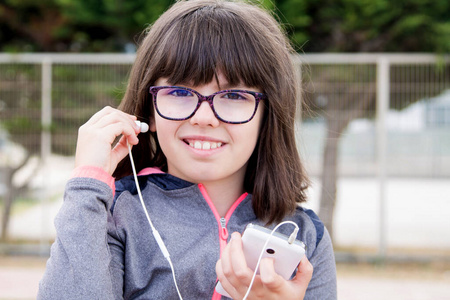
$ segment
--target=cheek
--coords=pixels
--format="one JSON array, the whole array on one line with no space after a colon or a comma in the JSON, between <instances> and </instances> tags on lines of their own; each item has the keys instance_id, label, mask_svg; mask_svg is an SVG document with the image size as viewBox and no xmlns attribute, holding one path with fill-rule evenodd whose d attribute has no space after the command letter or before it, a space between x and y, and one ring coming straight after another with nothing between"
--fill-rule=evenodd
<instances>
[{"instance_id":1,"label":"cheek","mask_svg":"<svg viewBox=\"0 0 450 300\"><path fill-rule=\"evenodd\" d=\"M239 127L233 128L233 134L235 142L239 143L240 147L239 146L240 151L244 151L248 155L253 153L255 147L259 137L260 132L259 127L260 122L256 122L253 124L248 123L246 127ZM242 126L241 124L237 126Z\"/></svg>"},{"instance_id":2,"label":"cheek","mask_svg":"<svg viewBox=\"0 0 450 300\"><path fill-rule=\"evenodd\" d=\"M157 135L162 135L163 133L167 133L173 131L172 127L175 127L176 123L176 122L168 120L165 119L156 114L151 122L150 122L149 126L150 130L153 130L159 134Z\"/></svg>"},{"instance_id":3,"label":"cheek","mask_svg":"<svg viewBox=\"0 0 450 300\"><path fill-rule=\"evenodd\" d=\"M259 136L261 133L263 125L264 113L264 106L260 104L252 122L253 123L252 132L255 138L255 141L259 140Z\"/></svg>"},{"instance_id":4,"label":"cheek","mask_svg":"<svg viewBox=\"0 0 450 300\"><path fill-rule=\"evenodd\" d=\"M157 133L158 138L158 142L160 145L163 151L167 151L167 148L171 141L171 140L175 135L177 129L176 122L166 120L158 116L156 116L154 121L152 125L150 125L150 129Z\"/></svg>"},{"instance_id":5,"label":"cheek","mask_svg":"<svg viewBox=\"0 0 450 300\"><path fill-rule=\"evenodd\" d=\"M157 121L159 124L162 120L163 121L165 120L161 118L156 111L156 110L153 106L153 115L150 116L149 123L149 130L152 132L156 132L157 130Z\"/></svg>"},{"instance_id":6,"label":"cheek","mask_svg":"<svg viewBox=\"0 0 450 300\"><path fill-rule=\"evenodd\" d=\"M248 146L255 146L260 134L263 123L263 119L264 107L260 104L253 118L250 122L239 125L233 128L234 133L236 134L248 144Z\"/></svg>"}]
</instances>

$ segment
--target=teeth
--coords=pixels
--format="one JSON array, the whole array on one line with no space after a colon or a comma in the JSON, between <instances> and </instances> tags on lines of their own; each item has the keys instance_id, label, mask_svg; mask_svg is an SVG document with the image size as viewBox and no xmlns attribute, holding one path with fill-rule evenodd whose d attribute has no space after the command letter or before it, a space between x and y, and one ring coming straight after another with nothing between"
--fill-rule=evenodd
<instances>
[{"instance_id":1,"label":"teeth","mask_svg":"<svg viewBox=\"0 0 450 300\"><path fill-rule=\"evenodd\" d=\"M200 141L196 140L198 141L190 141L189 144L192 147L196 149L203 150L217 149L218 148L222 146L222 143L220 142L214 142L204 141Z\"/></svg>"},{"instance_id":2,"label":"teeth","mask_svg":"<svg viewBox=\"0 0 450 300\"><path fill-rule=\"evenodd\" d=\"M203 142L203 146L202 149L205 150L210 150L211 148L211 144L209 142L205 142L204 144Z\"/></svg>"}]
</instances>

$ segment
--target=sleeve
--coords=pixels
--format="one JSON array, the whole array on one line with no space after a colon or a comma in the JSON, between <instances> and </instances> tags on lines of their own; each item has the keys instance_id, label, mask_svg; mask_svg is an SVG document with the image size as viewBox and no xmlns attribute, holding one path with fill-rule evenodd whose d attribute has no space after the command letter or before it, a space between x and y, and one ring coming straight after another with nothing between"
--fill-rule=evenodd
<instances>
[{"instance_id":1,"label":"sleeve","mask_svg":"<svg viewBox=\"0 0 450 300\"><path fill-rule=\"evenodd\" d=\"M323 235L310 257L308 258L313 266L313 275L308 287L304 300L311 299L315 299L332 300L337 299L337 290L336 267L335 259L331 239L329 234L325 227L324 228Z\"/></svg>"},{"instance_id":2,"label":"sleeve","mask_svg":"<svg viewBox=\"0 0 450 300\"><path fill-rule=\"evenodd\" d=\"M113 259L109 244L115 249L120 249L121 242L107 232L115 232L114 223L109 209L113 199L113 193L110 187L102 181L90 178L72 178L66 185L63 205L55 219L55 224L57 235L56 239L51 248L51 252L44 275L39 285L38 299L122 299L123 267L120 263L120 252L115 251ZM117 273L112 276L112 272Z\"/></svg>"}]
</instances>

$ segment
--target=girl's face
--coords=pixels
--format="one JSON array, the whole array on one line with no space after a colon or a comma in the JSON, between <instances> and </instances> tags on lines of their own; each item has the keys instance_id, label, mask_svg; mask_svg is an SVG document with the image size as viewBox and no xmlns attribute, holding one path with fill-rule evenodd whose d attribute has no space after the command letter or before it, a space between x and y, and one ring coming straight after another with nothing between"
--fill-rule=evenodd
<instances>
[{"instance_id":1,"label":"girl's face","mask_svg":"<svg viewBox=\"0 0 450 300\"><path fill-rule=\"evenodd\" d=\"M164 119L155 112L155 119L150 126L151 131L156 131L161 148L167 159L168 173L194 183L217 183L221 184L228 183L236 185L243 188L244 179L247 163L257 143L262 117L263 105L259 105L255 115L249 122L242 124L229 124L222 122L216 118L208 102L204 101L194 115L189 119L181 121L176 121ZM236 86L230 86L223 76L219 73L218 79L219 85L215 80L207 84L199 86L188 86L203 95L209 95L224 89L237 89L261 92L257 89L242 85ZM155 85L159 86L170 85L163 77L156 81Z\"/></svg>"}]
</instances>

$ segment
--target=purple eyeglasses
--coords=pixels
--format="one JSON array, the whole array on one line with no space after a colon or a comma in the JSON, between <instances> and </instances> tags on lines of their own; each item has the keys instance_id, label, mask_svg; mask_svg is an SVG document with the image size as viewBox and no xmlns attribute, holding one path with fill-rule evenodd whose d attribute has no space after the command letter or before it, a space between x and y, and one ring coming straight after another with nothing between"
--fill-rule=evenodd
<instances>
[{"instance_id":1,"label":"purple eyeglasses","mask_svg":"<svg viewBox=\"0 0 450 300\"><path fill-rule=\"evenodd\" d=\"M154 105L158 114L165 119L179 121L191 118L196 112L204 100L208 102L216 118L223 122L233 124L241 124L249 122L254 116L260 101L267 99L267 94L244 90L225 90L217 92L208 96L204 96L192 89L184 87L174 86L153 86L148 90L153 96Z\"/></svg>"}]
</instances>

